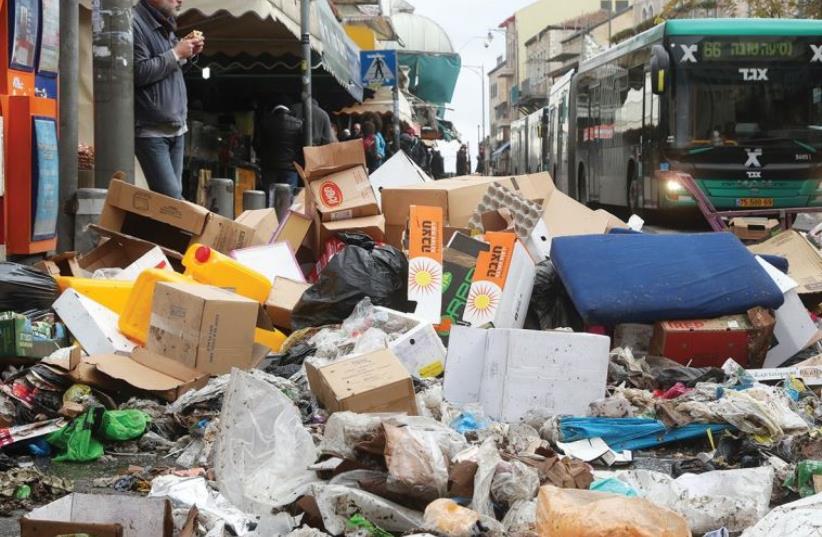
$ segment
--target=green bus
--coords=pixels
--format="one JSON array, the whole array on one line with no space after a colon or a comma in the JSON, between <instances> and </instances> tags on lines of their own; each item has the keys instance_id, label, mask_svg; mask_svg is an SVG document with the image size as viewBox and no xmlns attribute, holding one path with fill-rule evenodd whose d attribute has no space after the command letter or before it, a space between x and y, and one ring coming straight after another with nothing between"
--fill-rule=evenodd
<instances>
[{"instance_id":1,"label":"green bus","mask_svg":"<svg viewBox=\"0 0 822 537\"><path fill-rule=\"evenodd\" d=\"M809 207L822 205L822 21L778 19L702 19L667 21L581 63L570 85L567 177L554 178L581 201L628 208L633 211L694 206L695 201L677 180L663 179L667 170L689 174L718 210Z\"/></svg>"}]
</instances>

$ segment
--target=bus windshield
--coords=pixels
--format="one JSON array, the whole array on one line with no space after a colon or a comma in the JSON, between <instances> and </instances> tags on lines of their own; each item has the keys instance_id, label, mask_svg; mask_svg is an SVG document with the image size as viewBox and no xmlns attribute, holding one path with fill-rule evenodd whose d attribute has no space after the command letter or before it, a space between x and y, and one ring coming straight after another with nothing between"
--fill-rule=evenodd
<instances>
[{"instance_id":1,"label":"bus windshield","mask_svg":"<svg viewBox=\"0 0 822 537\"><path fill-rule=\"evenodd\" d=\"M814 67L804 56L799 58L729 58L716 61L702 61L677 66L675 74L675 91L673 146L682 149L703 146L776 145L822 149L822 64Z\"/></svg>"}]
</instances>

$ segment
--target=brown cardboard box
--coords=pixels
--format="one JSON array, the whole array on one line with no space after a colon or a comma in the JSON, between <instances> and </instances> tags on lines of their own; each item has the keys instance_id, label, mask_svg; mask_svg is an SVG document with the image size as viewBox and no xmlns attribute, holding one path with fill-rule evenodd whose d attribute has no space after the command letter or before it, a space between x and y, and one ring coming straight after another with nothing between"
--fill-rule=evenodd
<instances>
[{"instance_id":1,"label":"brown cardboard box","mask_svg":"<svg viewBox=\"0 0 822 537\"><path fill-rule=\"evenodd\" d=\"M762 217L736 217L730 220L730 229L736 236L743 240L751 240L756 241L763 240L771 236L779 226L779 221L775 219L770 219Z\"/></svg>"},{"instance_id":2,"label":"brown cardboard box","mask_svg":"<svg viewBox=\"0 0 822 537\"><path fill-rule=\"evenodd\" d=\"M286 329L291 330L291 313L303 294L311 285L307 283L299 282L285 278L277 277L273 283L271 292L265 306L266 311L274 326Z\"/></svg>"},{"instance_id":3,"label":"brown cardboard box","mask_svg":"<svg viewBox=\"0 0 822 537\"><path fill-rule=\"evenodd\" d=\"M281 224L275 233L274 238L271 242L287 242L293 253L296 255L307 236L312 224L312 219L299 212L289 211Z\"/></svg>"},{"instance_id":4,"label":"brown cardboard box","mask_svg":"<svg viewBox=\"0 0 822 537\"><path fill-rule=\"evenodd\" d=\"M174 533L174 524L171 505L167 499L114 495L86 494L75 493L63 497L51 503L33 510L19 520L21 537L53 537L61 535L87 534L96 537L172 537Z\"/></svg>"},{"instance_id":5,"label":"brown cardboard box","mask_svg":"<svg viewBox=\"0 0 822 537\"><path fill-rule=\"evenodd\" d=\"M264 245L270 243L279 225L275 209L260 209L258 210L251 210L245 211L236 218L235 222L248 227L254 230L254 235L250 245Z\"/></svg>"},{"instance_id":6,"label":"brown cardboard box","mask_svg":"<svg viewBox=\"0 0 822 537\"><path fill-rule=\"evenodd\" d=\"M497 183L517 192L527 199L541 202L555 189L549 173L536 174L511 177L479 177L475 176L461 177L405 187L382 189L382 205L387 227L405 227L409 216L410 205L424 205L442 207L446 221L452 227L466 227L470 219L491 183ZM389 243L397 247L396 232L387 232Z\"/></svg>"},{"instance_id":7,"label":"brown cardboard box","mask_svg":"<svg viewBox=\"0 0 822 537\"><path fill-rule=\"evenodd\" d=\"M315 235L315 251L322 251L322 247L327 239L333 237L339 232L348 231L365 233L371 237L376 241L381 242L385 242L385 219L381 214L372 216L329 222L321 222L318 217L314 223Z\"/></svg>"},{"instance_id":8,"label":"brown cardboard box","mask_svg":"<svg viewBox=\"0 0 822 537\"><path fill-rule=\"evenodd\" d=\"M255 365L254 338L259 309L257 302L219 288L195 284L158 283L155 289L147 346L149 350L182 363L188 367L213 375L229 373L232 367L249 369Z\"/></svg>"},{"instance_id":9,"label":"brown cardboard box","mask_svg":"<svg viewBox=\"0 0 822 537\"><path fill-rule=\"evenodd\" d=\"M96 387L105 390L117 390L130 391L137 390L150 393L166 401L173 402L186 392L204 387L208 383L209 375L188 367L177 361L153 353L145 349L137 348L130 357L119 355L95 355L82 358L79 363L85 365L77 373Z\"/></svg>"},{"instance_id":10,"label":"brown cardboard box","mask_svg":"<svg viewBox=\"0 0 822 537\"><path fill-rule=\"evenodd\" d=\"M404 412L410 415L417 415L417 409L412 380L407 370L396 356L388 348L370 353L345 358L319 368L306 361L306 372L311 390L329 412L350 411L359 413L380 412Z\"/></svg>"},{"instance_id":11,"label":"brown cardboard box","mask_svg":"<svg viewBox=\"0 0 822 537\"><path fill-rule=\"evenodd\" d=\"M604 234L615 228L627 228L627 225L615 216L601 209L593 210L582 204L552 186L551 192L543 202L543 214L542 219L546 226L550 237L597 234Z\"/></svg>"},{"instance_id":12,"label":"brown cardboard box","mask_svg":"<svg viewBox=\"0 0 822 537\"><path fill-rule=\"evenodd\" d=\"M113 239L122 242L127 242L131 251L141 250L150 251L154 246L159 246L171 263L173 268L179 272L184 272L184 268L182 264L183 255L179 252L136 237L105 229L96 224L92 224L88 227L96 232L102 237L109 240ZM84 263L83 258L90 255L96 248L81 257L80 263L82 268ZM104 242L101 242L99 246L103 246Z\"/></svg>"},{"instance_id":13,"label":"brown cardboard box","mask_svg":"<svg viewBox=\"0 0 822 537\"><path fill-rule=\"evenodd\" d=\"M786 257L790 265L788 275L799 284L797 290L800 295L805 295L822 293L822 254L799 233L789 229L760 244L748 247L754 254L765 254Z\"/></svg>"},{"instance_id":14,"label":"brown cardboard box","mask_svg":"<svg viewBox=\"0 0 822 537\"><path fill-rule=\"evenodd\" d=\"M77 258L76 252L65 252L35 263L34 267L53 276L65 276L82 277L87 276L81 268Z\"/></svg>"},{"instance_id":15,"label":"brown cardboard box","mask_svg":"<svg viewBox=\"0 0 822 537\"><path fill-rule=\"evenodd\" d=\"M193 243L201 243L227 254L232 250L247 246L252 240L254 230L215 214L200 206L143 189L116 179L110 182L106 199L100 219L99 226L105 229L136 237L182 253Z\"/></svg>"},{"instance_id":16,"label":"brown cardboard box","mask_svg":"<svg viewBox=\"0 0 822 537\"><path fill-rule=\"evenodd\" d=\"M111 233L109 238L80 258L79 265L82 269L90 273L102 268L117 268L124 269L153 249L155 245L149 242L116 233Z\"/></svg>"},{"instance_id":17,"label":"brown cardboard box","mask_svg":"<svg viewBox=\"0 0 822 537\"><path fill-rule=\"evenodd\" d=\"M352 168L366 165L364 147L361 140L353 140L346 142L336 143L320 146L305 147L303 150L305 166L297 169L308 183L324 178L331 174Z\"/></svg>"},{"instance_id":18,"label":"brown cardboard box","mask_svg":"<svg viewBox=\"0 0 822 537\"><path fill-rule=\"evenodd\" d=\"M322 216L322 221L335 221L370 216L379 214L379 207L368 177L367 171L362 165L328 175L321 179L310 182L309 187L317 209Z\"/></svg>"}]
</instances>

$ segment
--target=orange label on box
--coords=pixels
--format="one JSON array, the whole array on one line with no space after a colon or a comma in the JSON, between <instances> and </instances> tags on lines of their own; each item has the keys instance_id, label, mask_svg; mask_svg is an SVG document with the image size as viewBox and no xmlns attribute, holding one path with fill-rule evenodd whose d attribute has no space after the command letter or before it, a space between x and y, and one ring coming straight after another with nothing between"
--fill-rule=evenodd
<instances>
[{"instance_id":1,"label":"orange label on box","mask_svg":"<svg viewBox=\"0 0 822 537\"><path fill-rule=\"evenodd\" d=\"M507 232L490 232L485 234L485 238L490 246L489 251L481 252L477 259L477 266L469 293L463 316L463 320L474 326L479 326L493 321L500 303L508 274L516 241L516 234Z\"/></svg>"},{"instance_id":2,"label":"orange label on box","mask_svg":"<svg viewBox=\"0 0 822 537\"><path fill-rule=\"evenodd\" d=\"M443 262L443 208L411 205L410 209L409 228L409 262L408 299L417 302L415 314L435 324L440 322L441 317Z\"/></svg>"},{"instance_id":3,"label":"orange label on box","mask_svg":"<svg viewBox=\"0 0 822 537\"><path fill-rule=\"evenodd\" d=\"M343 201L343 195L342 191L338 185L331 181L322 182L320 189L321 198L324 205L332 208L341 205Z\"/></svg>"}]
</instances>

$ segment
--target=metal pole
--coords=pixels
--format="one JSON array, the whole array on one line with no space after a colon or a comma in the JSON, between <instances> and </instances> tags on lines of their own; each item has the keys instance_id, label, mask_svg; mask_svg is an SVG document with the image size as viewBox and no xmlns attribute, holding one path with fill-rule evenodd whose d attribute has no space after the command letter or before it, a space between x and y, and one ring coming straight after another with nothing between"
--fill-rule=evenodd
<instances>
[{"instance_id":1,"label":"metal pole","mask_svg":"<svg viewBox=\"0 0 822 537\"><path fill-rule=\"evenodd\" d=\"M58 223L58 252L74 250L74 213L68 210L70 201L75 197L78 185L78 130L79 12L78 0L63 0L59 5L60 15L59 100L60 127L59 146L59 165L60 179Z\"/></svg>"},{"instance_id":2,"label":"metal pole","mask_svg":"<svg viewBox=\"0 0 822 537\"><path fill-rule=\"evenodd\" d=\"M488 162L489 144L487 140L486 121L487 106L486 97L486 86L484 64L481 64L481 71L482 101L482 127L483 155L482 154L483 162L483 175L489 175L488 170Z\"/></svg>"},{"instance_id":3,"label":"metal pole","mask_svg":"<svg viewBox=\"0 0 822 537\"><path fill-rule=\"evenodd\" d=\"M95 182L97 188L107 188L113 174L118 171L123 171L130 182L134 181L134 93L133 68L132 0L93 0L92 11L94 94L95 103L94 110Z\"/></svg>"},{"instance_id":4,"label":"metal pole","mask_svg":"<svg viewBox=\"0 0 822 537\"><path fill-rule=\"evenodd\" d=\"M312 66L310 35L310 12L311 4L310 0L301 0L301 21L302 77L302 94L305 141L304 146L313 146L313 114L312 91L312 77L311 64Z\"/></svg>"},{"instance_id":5,"label":"metal pole","mask_svg":"<svg viewBox=\"0 0 822 537\"><path fill-rule=\"evenodd\" d=\"M611 18L613 6L613 0L608 0L608 48L611 48L612 36L612 29Z\"/></svg>"},{"instance_id":6,"label":"metal pole","mask_svg":"<svg viewBox=\"0 0 822 537\"><path fill-rule=\"evenodd\" d=\"M400 127L399 83L399 62L397 61L395 65L393 95L393 123L394 143L395 151L399 151L401 138Z\"/></svg>"}]
</instances>

